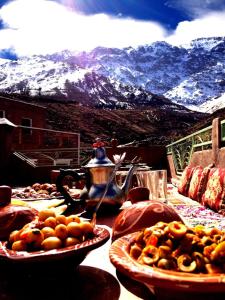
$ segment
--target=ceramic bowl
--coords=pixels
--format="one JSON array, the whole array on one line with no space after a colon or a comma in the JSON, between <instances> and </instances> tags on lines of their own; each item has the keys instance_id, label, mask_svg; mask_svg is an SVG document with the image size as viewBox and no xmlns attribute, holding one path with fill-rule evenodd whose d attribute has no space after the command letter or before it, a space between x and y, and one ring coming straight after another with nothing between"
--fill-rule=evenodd
<instances>
[{"instance_id":1,"label":"ceramic bowl","mask_svg":"<svg viewBox=\"0 0 225 300\"><path fill-rule=\"evenodd\" d=\"M177 299L181 300L188 299L222 299L225 295L225 274L191 274L182 272L170 271L143 265L134 260L129 254L129 248L130 244L135 237L137 233L132 233L121 237L112 243L109 252L110 261L115 266L117 270L131 278L145 284L149 289L150 293L154 293L157 299Z\"/></svg>"},{"instance_id":2,"label":"ceramic bowl","mask_svg":"<svg viewBox=\"0 0 225 300\"><path fill-rule=\"evenodd\" d=\"M77 266L84 260L86 256L90 251L99 247L106 243L110 236L109 231L105 228L100 226L96 226L94 230L94 237L79 244L62 248L50 250L44 250L31 252L25 251L14 251L8 248L7 247L7 241L0 242L0 266L12 267L10 266L21 268L24 270L27 266L30 271L32 268L48 270L48 268L53 270L59 267L68 268L73 268Z\"/></svg>"},{"instance_id":3,"label":"ceramic bowl","mask_svg":"<svg viewBox=\"0 0 225 300\"><path fill-rule=\"evenodd\" d=\"M155 224L159 221L167 222L176 221L174 220L183 222L180 216L176 212L173 208L159 201L149 200L151 201L141 201L134 204L124 209L116 218L113 225L112 232L112 241L122 236L142 229L143 228L151 226Z\"/></svg>"}]
</instances>

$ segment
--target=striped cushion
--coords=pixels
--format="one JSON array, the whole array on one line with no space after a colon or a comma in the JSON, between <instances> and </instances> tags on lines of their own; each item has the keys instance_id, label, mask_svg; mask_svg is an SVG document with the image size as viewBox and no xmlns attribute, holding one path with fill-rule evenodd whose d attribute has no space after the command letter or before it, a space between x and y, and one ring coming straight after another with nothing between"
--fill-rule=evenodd
<instances>
[{"instance_id":1,"label":"striped cushion","mask_svg":"<svg viewBox=\"0 0 225 300\"><path fill-rule=\"evenodd\" d=\"M202 196L206 188L208 177L210 170L212 167L212 165L210 165L204 168L202 166L198 166L194 168L191 179L188 192L188 197L199 202L203 201L202 200Z\"/></svg>"},{"instance_id":2,"label":"striped cushion","mask_svg":"<svg viewBox=\"0 0 225 300\"><path fill-rule=\"evenodd\" d=\"M208 181L207 184L206 189L202 197L202 204L214 210L214 211L218 211L222 208L224 207L225 201L225 169L223 168L212 168L209 173Z\"/></svg>"},{"instance_id":3,"label":"striped cushion","mask_svg":"<svg viewBox=\"0 0 225 300\"><path fill-rule=\"evenodd\" d=\"M184 170L182 174L178 188L178 192L183 195L186 196L188 196L188 192L190 183L192 176L193 170L194 172L194 167L188 166L184 169Z\"/></svg>"}]
</instances>

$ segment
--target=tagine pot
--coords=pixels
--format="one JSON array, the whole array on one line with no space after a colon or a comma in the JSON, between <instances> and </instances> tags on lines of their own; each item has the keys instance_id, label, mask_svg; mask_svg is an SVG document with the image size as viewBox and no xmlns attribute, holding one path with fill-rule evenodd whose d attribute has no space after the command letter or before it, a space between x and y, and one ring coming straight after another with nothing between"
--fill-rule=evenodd
<instances>
[{"instance_id":1,"label":"tagine pot","mask_svg":"<svg viewBox=\"0 0 225 300\"><path fill-rule=\"evenodd\" d=\"M168 223L172 221L181 221L183 224L183 221L173 208L164 203L160 201L152 200L145 201L141 201L134 204L124 209L116 218L113 225L112 232L112 241L113 241L122 236L141 230L146 227L152 226L158 222L161 221Z\"/></svg>"},{"instance_id":2,"label":"tagine pot","mask_svg":"<svg viewBox=\"0 0 225 300\"><path fill-rule=\"evenodd\" d=\"M20 229L26 224L32 221L38 215L38 211L34 209L27 206L17 205L12 204L11 202L11 198L12 192L11 187L5 185L1 185L3 186L0 186L0 240L7 240L9 236L12 231Z\"/></svg>"}]
</instances>

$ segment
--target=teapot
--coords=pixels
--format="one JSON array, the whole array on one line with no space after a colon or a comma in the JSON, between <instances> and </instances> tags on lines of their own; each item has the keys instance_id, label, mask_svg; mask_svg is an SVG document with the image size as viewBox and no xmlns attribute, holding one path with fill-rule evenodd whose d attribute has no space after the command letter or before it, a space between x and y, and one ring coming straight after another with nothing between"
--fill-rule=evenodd
<instances>
[{"instance_id":1,"label":"teapot","mask_svg":"<svg viewBox=\"0 0 225 300\"><path fill-rule=\"evenodd\" d=\"M121 186L118 185L116 181L116 168L118 168L106 155L106 151L103 142L98 142L93 144L93 152L91 160L83 167L84 171L83 173L79 173L79 171L72 169L61 169L56 181L57 190L64 196L66 204L68 205L68 209L86 209L86 211L93 211L100 200L101 202L101 211L104 210L112 211L112 209L119 209L125 200L129 190L133 173L137 166L133 164L128 171L125 180ZM66 176L71 176L76 181L84 181L84 187L80 195L80 199L73 199L63 186L63 181Z\"/></svg>"}]
</instances>

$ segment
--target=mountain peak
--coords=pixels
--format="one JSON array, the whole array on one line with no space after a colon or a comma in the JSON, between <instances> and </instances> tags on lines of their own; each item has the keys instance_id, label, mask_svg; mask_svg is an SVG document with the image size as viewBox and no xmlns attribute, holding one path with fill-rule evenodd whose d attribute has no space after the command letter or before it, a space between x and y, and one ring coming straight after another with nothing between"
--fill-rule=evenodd
<instances>
[{"instance_id":1,"label":"mountain peak","mask_svg":"<svg viewBox=\"0 0 225 300\"><path fill-rule=\"evenodd\" d=\"M28 57L24 57L15 61L0 59L1 70L0 75L0 91L4 92L41 93L45 95L56 95L65 99L72 99L88 105L112 105L116 103L130 108L135 105L152 105L152 95L158 95L171 100L174 103L198 110L200 105L209 100L219 98L225 91L224 79L225 75L225 37L212 37L193 40L189 45L173 46L164 41L160 41L134 48L130 47L121 49L102 47L98 47L91 51L75 53L66 50L56 54ZM159 99L157 104L161 105Z\"/></svg>"},{"instance_id":2,"label":"mountain peak","mask_svg":"<svg viewBox=\"0 0 225 300\"><path fill-rule=\"evenodd\" d=\"M181 45L183 47L187 49L194 48L202 48L206 50L207 51L209 51L214 47L225 40L225 37L208 37L206 38L198 38L191 41L190 43Z\"/></svg>"}]
</instances>

